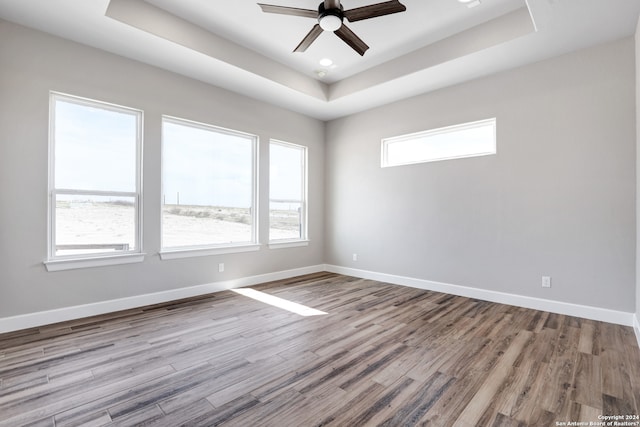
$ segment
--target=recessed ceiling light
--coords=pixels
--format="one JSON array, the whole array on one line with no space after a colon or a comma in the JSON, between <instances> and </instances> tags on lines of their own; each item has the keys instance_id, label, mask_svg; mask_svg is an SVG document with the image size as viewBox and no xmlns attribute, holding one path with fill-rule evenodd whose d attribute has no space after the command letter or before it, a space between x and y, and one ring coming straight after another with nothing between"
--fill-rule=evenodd
<instances>
[{"instance_id":1,"label":"recessed ceiling light","mask_svg":"<svg viewBox=\"0 0 640 427\"><path fill-rule=\"evenodd\" d=\"M328 67L332 65L333 63L334 62L330 59L328 58L324 58L320 60L319 63L321 66Z\"/></svg>"},{"instance_id":2,"label":"recessed ceiling light","mask_svg":"<svg viewBox=\"0 0 640 427\"><path fill-rule=\"evenodd\" d=\"M316 70L315 72L318 77L321 78L325 77L328 73L327 70Z\"/></svg>"},{"instance_id":3,"label":"recessed ceiling light","mask_svg":"<svg viewBox=\"0 0 640 427\"><path fill-rule=\"evenodd\" d=\"M458 2L463 4L467 5L468 8L472 8L477 6L481 4L480 0L458 0Z\"/></svg>"}]
</instances>

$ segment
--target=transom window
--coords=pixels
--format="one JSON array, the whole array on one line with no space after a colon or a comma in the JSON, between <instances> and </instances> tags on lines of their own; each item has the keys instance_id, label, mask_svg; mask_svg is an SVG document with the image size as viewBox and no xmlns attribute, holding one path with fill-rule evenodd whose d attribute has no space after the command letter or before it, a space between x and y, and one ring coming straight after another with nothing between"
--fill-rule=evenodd
<instances>
[{"instance_id":1,"label":"transom window","mask_svg":"<svg viewBox=\"0 0 640 427\"><path fill-rule=\"evenodd\" d=\"M306 147L279 141L270 140L270 184L269 236L270 242L293 240L305 240L307 231L306 194L307 166L307 151Z\"/></svg>"},{"instance_id":2,"label":"transom window","mask_svg":"<svg viewBox=\"0 0 640 427\"><path fill-rule=\"evenodd\" d=\"M141 134L142 112L134 109L56 93L50 95L50 129L49 224L49 243L48 258L52 261L59 260L98 257L141 252L141 232L140 217L141 179L140 175L141 153Z\"/></svg>"},{"instance_id":3,"label":"transom window","mask_svg":"<svg viewBox=\"0 0 640 427\"><path fill-rule=\"evenodd\" d=\"M460 158L490 155L496 153L496 118L446 127L386 139L382 139L382 167L387 167Z\"/></svg>"},{"instance_id":4,"label":"transom window","mask_svg":"<svg viewBox=\"0 0 640 427\"><path fill-rule=\"evenodd\" d=\"M171 117L163 117L162 130L162 185L163 189L162 230L162 246L164 250L204 249L214 247L236 246L256 243L256 178L257 136Z\"/></svg>"}]
</instances>

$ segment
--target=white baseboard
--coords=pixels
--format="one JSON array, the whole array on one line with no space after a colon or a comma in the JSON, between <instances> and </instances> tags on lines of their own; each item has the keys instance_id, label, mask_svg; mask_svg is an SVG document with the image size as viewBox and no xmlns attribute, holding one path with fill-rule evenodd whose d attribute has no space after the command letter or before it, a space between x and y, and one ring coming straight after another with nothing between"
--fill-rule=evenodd
<instances>
[{"instance_id":1,"label":"white baseboard","mask_svg":"<svg viewBox=\"0 0 640 427\"><path fill-rule=\"evenodd\" d=\"M325 265L325 271L361 278L374 280L383 282L450 294L499 303L589 319L628 326L634 326L634 314L630 313L589 306L581 305L493 291L413 278L331 265ZM636 317L635 324L636 336L640 337L640 326Z\"/></svg>"},{"instance_id":2,"label":"white baseboard","mask_svg":"<svg viewBox=\"0 0 640 427\"><path fill-rule=\"evenodd\" d=\"M301 275L324 271L324 265L312 266L270 273L182 288L112 300L33 313L9 317L0 318L0 333L4 333L97 315L155 304L212 293L235 288L254 285L271 281L285 279Z\"/></svg>"},{"instance_id":3,"label":"white baseboard","mask_svg":"<svg viewBox=\"0 0 640 427\"><path fill-rule=\"evenodd\" d=\"M588 306L580 305L468 287L426 280L331 265L312 266L223 281L118 299L9 317L0 318L0 333L4 333L97 315L192 297L240 287L249 286L276 280L280 280L302 275L325 271L361 278L473 298L488 301L596 320L633 327L640 347L640 323L636 314Z\"/></svg>"}]
</instances>

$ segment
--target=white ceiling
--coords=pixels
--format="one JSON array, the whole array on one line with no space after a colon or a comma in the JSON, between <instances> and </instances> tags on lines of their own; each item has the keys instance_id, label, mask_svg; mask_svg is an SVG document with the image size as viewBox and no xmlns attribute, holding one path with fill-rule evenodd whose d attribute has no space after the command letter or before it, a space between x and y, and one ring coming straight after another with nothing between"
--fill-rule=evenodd
<instances>
[{"instance_id":1,"label":"white ceiling","mask_svg":"<svg viewBox=\"0 0 640 427\"><path fill-rule=\"evenodd\" d=\"M346 24L371 47L362 58L332 33L323 33L305 53L292 53L293 49L314 25L314 19L263 13L254 0L0 0L0 18L17 23L160 67L324 120L328 120L443 87L633 34L640 11L640 0L481 0L480 6L469 8L455 0L402 0L407 12ZM258 0L263 3L311 9L317 9L319 0ZM376 3L382 0L342 0L345 9ZM322 68L318 60L331 57L336 66ZM318 77L317 70L327 70L326 76Z\"/></svg>"},{"instance_id":2,"label":"white ceiling","mask_svg":"<svg viewBox=\"0 0 640 427\"><path fill-rule=\"evenodd\" d=\"M380 64L462 30L523 6L525 0L485 0L480 8L473 10L455 0L400 0L407 8L407 12L352 23L344 22L370 46L363 58L330 32L322 34L305 53L292 54L293 50L316 22L312 19L263 13L256 2L316 10L321 0L277 0L229 1L221 11L220 3L209 0L145 0L148 2L246 47L262 53L294 69L311 76L315 70L326 68L319 65L319 60L329 56L337 66L327 69L328 75L321 80L331 83ZM383 1L379 0L342 0L345 10Z\"/></svg>"}]
</instances>

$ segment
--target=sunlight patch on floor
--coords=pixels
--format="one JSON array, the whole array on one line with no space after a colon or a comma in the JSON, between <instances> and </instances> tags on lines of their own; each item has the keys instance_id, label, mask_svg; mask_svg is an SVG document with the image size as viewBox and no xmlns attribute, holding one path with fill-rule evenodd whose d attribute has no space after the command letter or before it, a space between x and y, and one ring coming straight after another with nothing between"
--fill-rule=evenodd
<instances>
[{"instance_id":1,"label":"sunlight patch on floor","mask_svg":"<svg viewBox=\"0 0 640 427\"><path fill-rule=\"evenodd\" d=\"M302 316L309 316L326 315L328 313L300 304L253 289L249 288L240 288L238 289L232 289L232 291L239 294L288 311L295 313Z\"/></svg>"}]
</instances>

